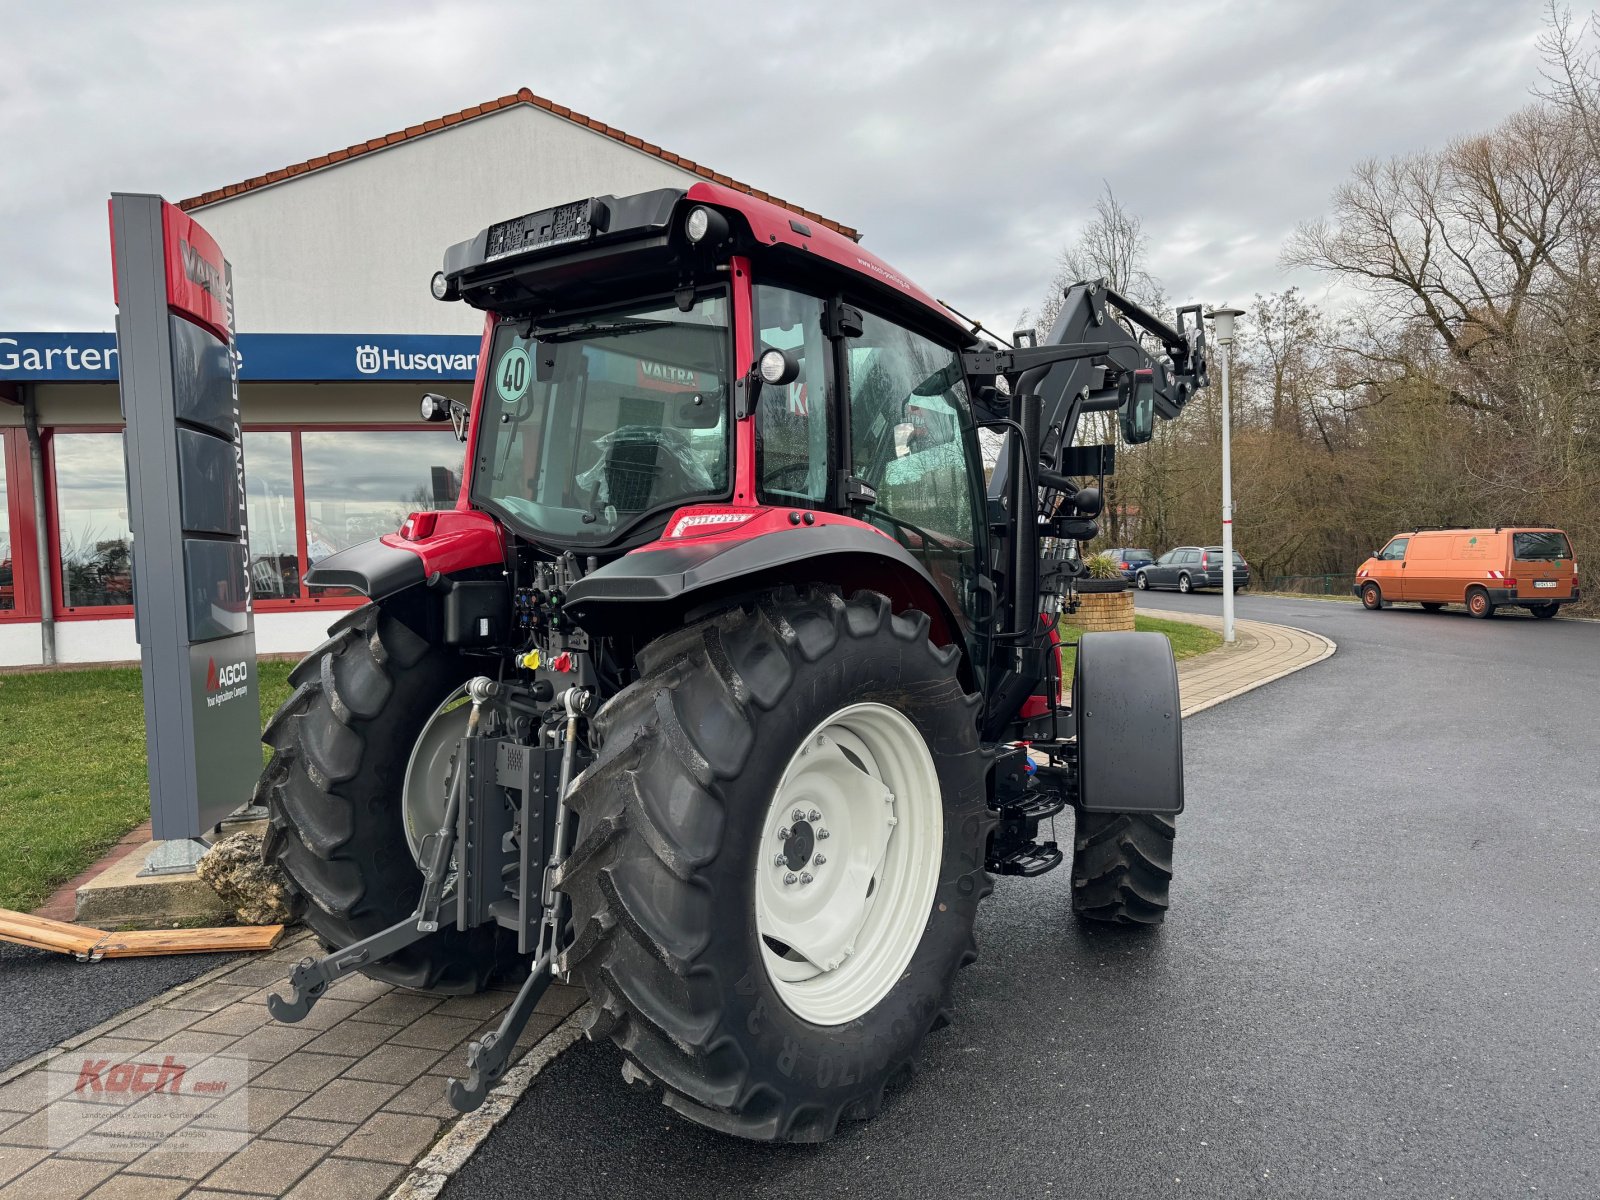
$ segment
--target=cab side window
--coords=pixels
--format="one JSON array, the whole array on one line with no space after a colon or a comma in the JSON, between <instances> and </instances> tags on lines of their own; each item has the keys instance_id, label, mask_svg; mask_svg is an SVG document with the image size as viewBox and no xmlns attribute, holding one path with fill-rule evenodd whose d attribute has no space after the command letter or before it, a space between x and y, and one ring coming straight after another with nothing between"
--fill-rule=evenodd
<instances>
[{"instance_id":1,"label":"cab side window","mask_svg":"<svg viewBox=\"0 0 1600 1200\"><path fill-rule=\"evenodd\" d=\"M921 560L954 607L971 613L977 566L977 480L981 480L969 399L958 352L866 312L863 335L847 342L852 475L874 488L878 497L863 513Z\"/></svg>"},{"instance_id":2,"label":"cab side window","mask_svg":"<svg viewBox=\"0 0 1600 1200\"><path fill-rule=\"evenodd\" d=\"M1377 557L1382 561L1399 561L1404 559L1409 539L1405 538L1399 538L1391 541Z\"/></svg>"},{"instance_id":3,"label":"cab side window","mask_svg":"<svg viewBox=\"0 0 1600 1200\"><path fill-rule=\"evenodd\" d=\"M799 363L799 376L787 385L762 387L756 411L757 473L762 499L782 505L803 507L822 503L828 496L831 448L833 441L828 390L831 350L822 328L823 301L811 295L769 285L758 285L754 290L756 322L760 339L757 354L769 349L788 350Z\"/></svg>"}]
</instances>

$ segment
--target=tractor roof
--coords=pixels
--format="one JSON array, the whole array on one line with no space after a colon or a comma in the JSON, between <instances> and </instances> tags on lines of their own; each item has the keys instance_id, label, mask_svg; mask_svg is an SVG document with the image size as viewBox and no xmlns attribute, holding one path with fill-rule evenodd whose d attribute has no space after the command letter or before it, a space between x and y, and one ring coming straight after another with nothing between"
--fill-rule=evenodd
<instances>
[{"instance_id":1,"label":"tractor roof","mask_svg":"<svg viewBox=\"0 0 1600 1200\"><path fill-rule=\"evenodd\" d=\"M806 214L717 183L700 182L685 190L667 188L624 196L607 195L578 200L499 221L446 251L442 273L450 290L478 308L505 313L553 302L558 295L574 300L603 281L646 276L657 279L666 272L682 277L682 254L694 251L683 235L680 217L697 204L734 216L733 253L780 261L816 286L857 291L886 299L891 310L922 326L933 326L965 343L975 340L970 327L940 302L848 236Z\"/></svg>"},{"instance_id":2,"label":"tractor roof","mask_svg":"<svg viewBox=\"0 0 1600 1200\"><path fill-rule=\"evenodd\" d=\"M777 204L712 183L697 183L688 190L685 198L740 212L746 218L757 241L769 245L787 247L816 256L870 281L880 289L887 288L921 305L944 323L955 326L965 340L972 337L969 327L944 305L858 243L828 227L807 221L799 214Z\"/></svg>"}]
</instances>

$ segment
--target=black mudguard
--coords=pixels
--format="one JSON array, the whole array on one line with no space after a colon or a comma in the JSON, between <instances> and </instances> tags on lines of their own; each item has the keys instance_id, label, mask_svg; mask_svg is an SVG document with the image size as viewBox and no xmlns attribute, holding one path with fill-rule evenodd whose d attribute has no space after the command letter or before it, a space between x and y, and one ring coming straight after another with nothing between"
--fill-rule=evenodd
<instances>
[{"instance_id":1,"label":"black mudguard","mask_svg":"<svg viewBox=\"0 0 1600 1200\"><path fill-rule=\"evenodd\" d=\"M1182 718L1175 660L1167 637L1154 633L1107 632L1083 634L1078 646L1072 697L1079 757L1079 807L1086 812L1112 812L1177 814L1183 810Z\"/></svg>"},{"instance_id":2,"label":"black mudguard","mask_svg":"<svg viewBox=\"0 0 1600 1200\"><path fill-rule=\"evenodd\" d=\"M307 585L350 588L376 601L425 581L425 572L421 556L386 545L380 540L374 539L350 547L323 559L311 567L304 578Z\"/></svg>"},{"instance_id":3,"label":"black mudguard","mask_svg":"<svg viewBox=\"0 0 1600 1200\"><path fill-rule=\"evenodd\" d=\"M962 625L930 575L908 550L875 530L860 525L830 524L780 530L745 539L685 539L681 544L635 551L583 577L566 592L566 610L586 631L606 633L638 623L648 609L671 609L683 615L716 599L773 584L833 583L849 592L859 588L886 592L903 607L914 607L927 612L934 625L936 639L963 645Z\"/></svg>"}]
</instances>

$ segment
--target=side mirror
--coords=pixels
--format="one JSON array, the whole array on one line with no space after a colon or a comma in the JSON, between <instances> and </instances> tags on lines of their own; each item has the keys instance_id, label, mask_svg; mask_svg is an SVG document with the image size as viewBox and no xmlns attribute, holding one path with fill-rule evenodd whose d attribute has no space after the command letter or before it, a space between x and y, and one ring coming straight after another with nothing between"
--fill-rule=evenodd
<instances>
[{"instance_id":1,"label":"side mirror","mask_svg":"<svg viewBox=\"0 0 1600 1200\"><path fill-rule=\"evenodd\" d=\"M1119 387L1122 398L1119 406L1122 437L1130 444L1141 444L1149 441L1153 435L1155 408L1155 383L1153 370L1146 368L1123 374Z\"/></svg>"}]
</instances>

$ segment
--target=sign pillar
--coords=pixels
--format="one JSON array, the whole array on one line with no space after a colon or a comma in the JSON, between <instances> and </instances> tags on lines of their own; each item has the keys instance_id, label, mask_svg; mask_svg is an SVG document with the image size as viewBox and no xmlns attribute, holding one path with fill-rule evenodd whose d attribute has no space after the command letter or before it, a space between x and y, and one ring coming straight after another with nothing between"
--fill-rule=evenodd
<instances>
[{"instance_id":1,"label":"sign pillar","mask_svg":"<svg viewBox=\"0 0 1600 1200\"><path fill-rule=\"evenodd\" d=\"M248 801L260 766L260 717L230 269L215 242L197 223L158 196L114 194L110 204L121 402L124 416L136 631L140 645L154 838L174 845L152 857L151 870L188 870L202 847L193 839Z\"/></svg>"}]
</instances>

